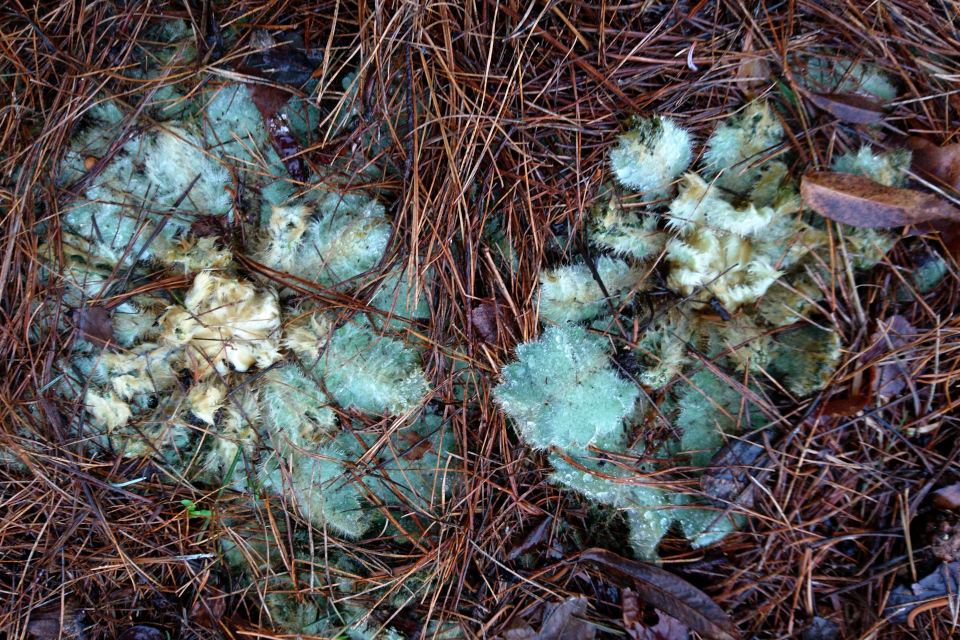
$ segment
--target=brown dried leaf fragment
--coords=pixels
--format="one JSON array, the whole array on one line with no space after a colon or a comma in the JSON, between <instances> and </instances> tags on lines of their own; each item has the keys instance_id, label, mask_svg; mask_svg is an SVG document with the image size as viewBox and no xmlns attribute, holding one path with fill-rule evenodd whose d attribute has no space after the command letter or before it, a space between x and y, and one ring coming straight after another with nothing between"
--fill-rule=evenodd
<instances>
[{"instance_id":1,"label":"brown dried leaf fragment","mask_svg":"<svg viewBox=\"0 0 960 640\"><path fill-rule=\"evenodd\" d=\"M945 510L956 510L960 509L960 482L940 488L931 493L931 505L935 508Z\"/></svg>"},{"instance_id":2,"label":"brown dried leaf fragment","mask_svg":"<svg viewBox=\"0 0 960 640\"><path fill-rule=\"evenodd\" d=\"M923 177L948 186L960 192L960 144L951 144L939 146L923 138L912 136L906 139L906 145L912 152L912 169Z\"/></svg>"},{"instance_id":3,"label":"brown dried leaf fragment","mask_svg":"<svg viewBox=\"0 0 960 640\"><path fill-rule=\"evenodd\" d=\"M867 98L853 94L832 94L810 94L809 99L818 107L834 116L841 121L856 124L873 124L881 122L885 116L885 112L880 104Z\"/></svg>"},{"instance_id":4,"label":"brown dried leaf fragment","mask_svg":"<svg viewBox=\"0 0 960 640\"><path fill-rule=\"evenodd\" d=\"M122 632L117 638L117 640L167 640L167 634L162 630L152 626L144 625L135 625Z\"/></svg>"},{"instance_id":5,"label":"brown dried leaf fragment","mask_svg":"<svg viewBox=\"0 0 960 640\"><path fill-rule=\"evenodd\" d=\"M484 301L471 310L471 319L473 326L483 339L487 342L493 344L497 342L500 333L499 326L499 316L497 307L495 303L491 301Z\"/></svg>"},{"instance_id":6,"label":"brown dried leaf fragment","mask_svg":"<svg viewBox=\"0 0 960 640\"><path fill-rule=\"evenodd\" d=\"M628 636L632 640L689 640L689 628L674 618L660 611L657 611L658 621L655 626L646 626L641 621L639 601L636 594L629 587L622 590L621 598L624 626Z\"/></svg>"},{"instance_id":7,"label":"brown dried leaf fragment","mask_svg":"<svg viewBox=\"0 0 960 640\"><path fill-rule=\"evenodd\" d=\"M596 627L583 619L587 612L587 598L582 597L571 597L559 604L548 605L552 608L543 623L539 632L535 632L529 624L521 618L516 619L502 632L500 637L504 640L593 640L596 635Z\"/></svg>"},{"instance_id":8,"label":"brown dried leaf fragment","mask_svg":"<svg viewBox=\"0 0 960 640\"><path fill-rule=\"evenodd\" d=\"M226 605L225 594L217 589L213 588L213 595L205 597L202 594L197 600L193 606L190 613L190 619L195 623L206 628L212 629L218 628L219 622L225 613Z\"/></svg>"},{"instance_id":9,"label":"brown dried leaf fragment","mask_svg":"<svg viewBox=\"0 0 960 640\"><path fill-rule=\"evenodd\" d=\"M746 96L751 99L755 98L757 94L756 89L761 86L769 83L771 75L771 68L767 59L753 55L747 55L753 53L753 34L749 30L744 36L743 40L742 51L745 55L737 70L736 77L737 88Z\"/></svg>"},{"instance_id":10,"label":"brown dried leaf fragment","mask_svg":"<svg viewBox=\"0 0 960 640\"><path fill-rule=\"evenodd\" d=\"M549 516L544 519L526 535L520 543L512 548L507 554L506 559L511 561L533 550L546 542L549 538L552 527L553 520L553 516Z\"/></svg>"},{"instance_id":11,"label":"brown dried leaf fragment","mask_svg":"<svg viewBox=\"0 0 960 640\"><path fill-rule=\"evenodd\" d=\"M306 168L303 159L300 155L301 151L300 145L290 130L289 121L285 114L279 113L266 120L270 142L278 154L292 179L303 183L306 179Z\"/></svg>"},{"instance_id":12,"label":"brown dried leaf fragment","mask_svg":"<svg viewBox=\"0 0 960 640\"><path fill-rule=\"evenodd\" d=\"M108 310L102 306L91 306L80 308L74 311L74 319L78 331L83 339L89 342L98 348L106 348L110 345L117 343L113 331L112 319Z\"/></svg>"},{"instance_id":13,"label":"brown dried leaf fragment","mask_svg":"<svg viewBox=\"0 0 960 640\"><path fill-rule=\"evenodd\" d=\"M901 392L908 385L904 375L916 375L897 360L895 355L885 358L888 353L894 352L908 345L910 341L905 336L917 336L920 332L901 315L894 315L887 319L879 322L876 330L871 337L871 346L859 357L864 363L872 363L884 359L883 363L879 365L872 381L872 391L886 397L891 397Z\"/></svg>"},{"instance_id":14,"label":"brown dried leaf fragment","mask_svg":"<svg viewBox=\"0 0 960 640\"><path fill-rule=\"evenodd\" d=\"M58 600L42 607L32 610L26 626L26 630L30 637L39 640L78 640L87 637L82 622L85 614L80 608L79 599L73 596L68 596L62 603Z\"/></svg>"},{"instance_id":15,"label":"brown dried leaf fragment","mask_svg":"<svg viewBox=\"0 0 960 640\"><path fill-rule=\"evenodd\" d=\"M290 91L270 85L248 83L246 86L250 92L252 100L260 113L263 117L265 122L277 115L283 107L293 95Z\"/></svg>"},{"instance_id":16,"label":"brown dried leaf fragment","mask_svg":"<svg viewBox=\"0 0 960 640\"><path fill-rule=\"evenodd\" d=\"M960 210L938 197L907 189L887 187L861 176L834 172L813 172L803 176L801 184L801 195L805 203L822 216L835 221L863 228L876 228L912 225L937 220L960 221Z\"/></svg>"},{"instance_id":17,"label":"brown dried leaf fragment","mask_svg":"<svg viewBox=\"0 0 960 640\"><path fill-rule=\"evenodd\" d=\"M597 563L613 578L632 580L639 598L680 621L705 638L713 640L735 640L740 637L739 632L721 608L703 592L677 576L650 565L630 560L604 549L594 548L580 553L580 559Z\"/></svg>"}]
</instances>

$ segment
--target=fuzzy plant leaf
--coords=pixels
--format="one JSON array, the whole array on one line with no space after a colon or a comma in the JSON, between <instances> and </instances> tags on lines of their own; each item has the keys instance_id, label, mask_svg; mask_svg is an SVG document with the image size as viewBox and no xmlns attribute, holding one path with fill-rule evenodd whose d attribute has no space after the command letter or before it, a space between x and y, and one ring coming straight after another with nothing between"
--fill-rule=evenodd
<instances>
[{"instance_id":1,"label":"fuzzy plant leaf","mask_svg":"<svg viewBox=\"0 0 960 640\"><path fill-rule=\"evenodd\" d=\"M676 453L690 456L690 462L693 467L705 467L713 456L725 443L724 434L734 434L746 428L757 429L766 424L767 420L757 407L743 398L739 391L708 370L701 370L689 377L689 382L680 385L677 417L674 424L683 431Z\"/></svg>"},{"instance_id":2,"label":"fuzzy plant leaf","mask_svg":"<svg viewBox=\"0 0 960 640\"><path fill-rule=\"evenodd\" d=\"M197 474L197 479L215 486L227 485L236 491L251 491L256 482L256 478L249 478L247 472L255 469L257 446L260 442L259 430L262 423L260 411L255 394L247 388L242 388L223 404L224 415L204 457Z\"/></svg>"},{"instance_id":3,"label":"fuzzy plant leaf","mask_svg":"<svg viewBox=\"0 0 960 640\"><path fill-rule=\"evenodd\" d=\"M634 353L640 368L637 375L640 382L655 389L660 389L669 383L691 361L687 354L687 343L693 336L693 332L699 327L697 322L681 313L675 311L654 318L640 338Z\"/></svg>"},{"instance_id":4,"label":"fuzzy plant leaf","mask_svg":"<svg viewBox=\"0 0 960 640\"><path fill-rule=\"evenodd\" d=\"M774 342L775 346L768 368L769 373L782 380L787 388L796 395L802 397L824 387L831 378L841 358L841 341L838 333L824 330L811 325L792 331L786 331L777 335Z\"/></svg>"},{"instance_id":5,"label":"fuzzy plant leaf","mask_svg":"<svg viewBox=\"0 0 960 640\"><path fill-rule=\"evenodd\" d=\"M367 433L341 434L337 440L357 458L366 455L371 446L381 444L371 461L368 473L362 479L364 484L381 503L395 505L407 505L421 512L430 512L449 492L451 485L451 455L453 443L453 435L448 426L444 425L441 417L434 414L427 414L421 418L395 431L384 441L381 433Z\"/></svg>"},{"instance_id":6,"label":"fuzzy plant leaf","mask_svg":"<svg viewBox=\"0 0 960 640\"><path fill-rule=\"evenodd\" d=\"M588 266L583 263L540 272L540 316L555 323L578 322L592 319L608 311L609 304ZM614 307L620 304L622 294L627 293L639 282L643 275L641 270L633 268L625 261L604 256L598 259L596 269Z\"/></svg>"},{"instance_id":7,"label":"fuzzy plant leaf","mask_svg":"<svg viewBox=\"0 0 960 640\"><path fill-rule=\"evenodd\" d=\"M643 194L648 201L662 198L667 194L669 183L689 166L692 156L691 141L689 133L677 125L672 119L660 116L649 118L635 118L629 130L620 136L618 147L610 152L610 164L617 179L621 184Z\"/></svg>"},{"instance_id":8,"label":"fuzzy plant leaf","mask_svg":"<svg viewBox=\"0 0 960 640\"><path fill-rule=\"evenodd\" d=\"M906 150L899 150L883 153L875 153L870 146L864 146L855 152L851 151L835 159L831 167L836 172L847 173L864 176L887 187L904 187L906 180L906 171L910 168L911 160L911 152Z\"/></svg>"},{"instance_id":9,"label":"fuzzy plant leaf","mask_svg":"<svg viewBox=\"0 0 960 640\"><path fill-rule=\"evenodd\" d=\"M259 259L268 266L325 286L349 282L348 288L355 288L364 283L354 280L358 276L371 270L382 260L392 233L392 225L384 215L383 206L373 198L357 193L333 192L322 198L315 213L308 207L299 205L273 206L268 226L268 232L258 254Z\"/></svg>"},{"instance_id":10,"label":"fuzzy plant leaf","mask_svg":"<svg viewBox=\"0 0 960 640\"><path fill-rule=\"evenodd\" d=\"M601 439L613 437L622 429L623 418L634 408L639 393L634 385L618 377L611 365L602 339L588 334L584 329L574 326L556 326L547 328L540 339L520 346L517 350L518 361L503 369L504 382L496 388L495 395L499 404L515 422L524 440L534 448L543 449L553 446L566 450L576 446L584 447Z\"/></svg>"},{"instance_id":11,"label":"fuzzy plant leaf","mask_svg":"<svg viewBox=\"0 0 960 640\"><path fill-rule=\"evenodd\" d=\"M621 257L628 257L638 260L657 256L663 249L668 236L659 229L657 217L652 215L639 215L635 212L625 208L616 197L610 197L606 202L596 208L589 231L591 240L599 247Z\"/></svg>"},{"instance_id":12,"label":"fuzzy plant leaf","mask_svg":"<svg viewBox=\"0 0 960 640\"><path fill-rule=\"evenodd\" d=\"M325 394L310 373L302 371L298 366L290 364L267 371L260 386L260 399L269 433L276 438L273 447L282 452L300 449L309 449L330 439L336 431L336 417Z\"/></svg>"},{"instance_id":13,"label":"fuzzy plant leaf","mask_svg":"<svg viewBox=\"0 0 960 640\"><path fill-rule=\"evenodd\" d=\"M808 58L805 62L805 68L796 76L804 85L814 91L841 94L854 93L875 98L885 102L895 99L898 93L896 89L885 74L874 66L847 59L826 56Z\"/></svg>"},{"instance_id":14,"label":"fuzzy plant leaf","mask_svg":"<svg viewBox=\"0 0 960 640\"><path fill-rule=\"evenodd\" d=\"M359 539L370 526L370 515L362 509L361 496L352 479L354 473L348 469L348 462L352 456L334 441L313 448L307 453L291 452L281 458L276 454L268 456L261 466L260 472L263 478L263 488L279 496L287 496L293 499L301 515L318 527L329 527L334 533L353 539Z\"/></svg>"},{"instance_id":15,"label":"fuzzy plant leaf","mask_svg":"<svg viewBox=\"0 0 960 640\"><path fill-rule=\"evenodd\" d=\"M416 350L404 346L401 342L379 335L366 324L351 322L336 330L333 334L326 349L313 369L316 375L322 376L328 390L339 405L345 408L352 407L375 414L401 413L422 402L429 388L420 365L420 358Z\"/></svg>"},{"instance_id":16,"label":"fuzzy plant leaf","mask_svg":"<svg viewBox=\"0 0 960 640\"><path fill-rule=\"evenodd\" d=\"M385 313L391 320L391 326L397 329L402 329L404 325L413 320L422 320L430 317L430 309L425 288L432 280L432 273L429 269L425 274L411 273L409 269L400 267L391 271L385 276L370 300L369 304Z\"/></svg>"},{"instance_id":17,"label":"fuzzy plant leaf","mask_svg":"<svg viewBox=\"0 0 960 640\"><path fill-rule=\"evenodd\" d=\"M745 193L751 188L760 176L759 168L752 166L782 142L783 129L779 118L766 101L759 101L750 104L741 114L719 125L707 142L704 160L707 167L706 176L711 179L720 174L714 181L717 185L734 192Z\"/></svg>"}]
</instances>

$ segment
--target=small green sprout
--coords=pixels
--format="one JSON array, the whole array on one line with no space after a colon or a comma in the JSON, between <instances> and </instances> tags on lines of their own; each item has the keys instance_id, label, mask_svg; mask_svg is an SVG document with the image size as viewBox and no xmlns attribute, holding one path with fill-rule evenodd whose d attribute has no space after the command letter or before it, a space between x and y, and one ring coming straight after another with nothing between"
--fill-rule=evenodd
<instances>
[{"instance_id":1,"label":"small green sprout","mask_svg":"<svg viewBox=\"0 0 960 640\"><path fill-rule=\"evenodd\" d=\"M186 508L188 517L192 518L197 517L208 518L212 517L212 511L207 509L197 509L197 505L191 500L187 499L180 500L181 505Z\"/></svg>"}]
</instances>

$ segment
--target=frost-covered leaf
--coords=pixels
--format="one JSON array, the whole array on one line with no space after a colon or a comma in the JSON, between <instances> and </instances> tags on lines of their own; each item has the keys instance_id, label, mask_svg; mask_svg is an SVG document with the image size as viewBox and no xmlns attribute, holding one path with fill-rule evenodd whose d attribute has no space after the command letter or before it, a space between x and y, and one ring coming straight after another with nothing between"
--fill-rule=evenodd
<instances>
[{"instance_id":1,"label":"frost-covered leaf","mask_svg":"<svg viewBox=\"0 0 960 640\"><path fill-rule=\"evenodd\" d=\"M400 342L380 335L364 324L350 322L334 332L325 351L314 368L315 373L323 377L327 388L339 405L345 408L352 406L375 414L404 412L423 400L428 390L428 385L422 370L418 353Z\"/></svg>"},{"instance_id":2,"label":"frost-covered leaf","mask_svg":"<svg viewBox=\"0 0 960 640\"><path fill-rule=\"evenodd\" d=\"M539 340L520 345L517 350L518 362L503 368L504 382L495 389L496 400L515 422L521 434L530 445L537 448L556 446L563 450L576 446L585 447L601 438L611 437L621 429L623 417L632 410L638 396L638 390L630 383L618 377L611 366L602 339L588 334L582 327L548 327Z\"/></svg>"},{"instance_id":3,"label":"frost-covered leaf","mask_svg":"<svg viewBox=\"0 0 960 640\"><path fill-rule=\"evenodd\" d=\"M540 299L539 310L541 316L556 323L571 322L578 322L592 319L608 311L611 303L615 309L619 305L621 296L631 290L642 278L642 271L633 268L624 261L603 256L597 261L596 269L601 281L611 298L607 299L589 267L584 264L570 265L540 272Z\"/></svg>"},{"instance_id":4,"label":"frost-covered leaf","mask_svg":"<svg viewBox=\"0 0 960 640\"><path fill-rule=\"evenodd\" d=\"M631 128L619 138L619 146L610 152L610 163L617 180L622 184L645 196L647 201L662 198L666 193L665 187L689 166L692 155L690 135L669 118L655 116L648 119L635 119L631 124Z\"/></svg>"},{"instance_id":5,"label":"frost-covered leaf","mask_svg":"<svg viewBox=\"0 0 960 640\"><path fill-rule=\"evenodd\" d=\"M832 171L864 176L887 187L902 187L906 178L906 170L910 167L911 153L902 150L877 154L868 146L864 146L856 152L849 152L837 158L832 165Z\"/></svg>"}]
</instances>

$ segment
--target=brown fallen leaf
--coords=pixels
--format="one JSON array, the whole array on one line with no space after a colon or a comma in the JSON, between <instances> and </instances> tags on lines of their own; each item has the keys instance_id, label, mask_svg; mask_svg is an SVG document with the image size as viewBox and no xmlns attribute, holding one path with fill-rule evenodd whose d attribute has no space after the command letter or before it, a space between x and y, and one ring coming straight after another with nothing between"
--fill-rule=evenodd
<instances>
[{"instance_id":1,"label":"brown fallen leaf","mask_svg":"<svg viewBox=\"0 0 960 640\"><path fill-rule=\"evenodd\" d=\"M884 360L876 366L876 372L872 380L871 391L881 396L891 397L901 392L908 385L904 375L916 375L902 362L904 358L897 359L893 354L888 358L883 358L887 354L907 346L910 342L907 336L913 337L919 334L918 330L901 315L895 315L880 322L870 340L870 346L860 355L859 360L865 363L873 363Z\"/></svg>"},{"instance_id":2,"label":"brown fallen leaf","mask_svg":"<svg viewBox=\"0 0 960 640\"><path fill-rule=\"evenodd\" d=\"M278 83L300 86L310 79L319 65L302 50L302 39L296 34L274 32L264 29L256 29L251 33L250 44L252 51L248 57L247 64L261 75Z\"/></svg>"},{"instance_id":3,"label":"brown fallen leaf","mask_svg":"<svg viewBox=\"0 0 960 640\"><path fill-rule=\"evenodd\" d=\"M501 632L502 640L593 640L596 635L596 627L582 618L587 615L587 598L582 597L571 597L559 604L550 605L552 608L546 617L539 632L535 632L529 624L521 618L515 619L508 628Z\"/></svg>"},{"instance_id":4,"label":"brown fallen leaf","mask_svg":"<svg viewBox=\"0 0 960 640\"><path fill-rule=\"evenodd\" d=\"M942 563L935 571L923 578L918 583L908 586L898 586L893 589L888 597L883 616L898 624L907 623L912 629L917 613L949 605L956 602L957 594L960 587L960 562Z\"/></svg>"},{"instance_id":5,"label":"brown fallen leaf","mask_svg":"<svg viewBox=\"0 0 960 640\"><path fill-rule=\"evenodd\" d=\"M522 555L527 553L545 543L549 538L553 522L553 516L547 516L524 537L522 541L511 549L506 555L506 559L510 561L514 560Z\"/></svg>"},{"instance_id":6,"label":"brown fallen leaf","mask_svg":"<svg viewBox=\"0 0 960 640\"><path fill-rule=\"evenodd\" d=\"M299 143L293 135L289 126L289 121L286 115L282 113L277 113L272 117L265 119L271 144L277 152L289 174L295 181L302 182L306 180L306 169L304 161L301 155L301 148Z\"/></svg>"},{"instance_id":7,"label":"brown fallen leaf","mask_svg":"<svg viewBox=\"0 0 960 640\"><path fill-rule=\"evenodd\" d=\"M880 104L865 97L854 94L842 94L832 93L830 94L809 94L809 99L818 107L834 116L841 121L856 124L874 124L882 121L885 116L885 112Z\"/></svg>"},{"instance_id":8,"label":"brown fallen leaf","mask_svg":"<svg viewBox=\"0 0 960 640\"><path fill-rule=\"evenodd\" d=\"M869 401L870 395L864 393L836 400L831 400L823 405L816 413L817 416L828 417L847 417L855 415L864 409Z\"/></svg>"},{"instance_id":9,"label":"brown fallen leaf","mask_svg":"<svg viewBox=\"0 0 960 640\"><path fill-rule=\"evenodd\" d=\"M112 319L108 310L102 306L80 307L74 311L74 321L81 337L98 348L105 348L112 344L116 344L116 340L113 332Z\"/></svg>"},{"instance_id":10,"label":"brown fallen leaf","mask_svg":"<svg viewBox=\"0 0 960 640\"><path fill-rule=\"evenodd\" d=\"M430 438L414 433L404 433L398 434L398 440L401 446L399 453L400 457L409 462L415 462L421 460L424 455L431 449L432 444Z\"/></svg>"},{"instance_id":11,"label":"brown fallen leaf","mask_svg":"<svg viewBox=\"0 0 960 640\"><path fill-rule=\"evenodd\" d=\"M700 480L701 489L711 497L727 502L736 500L738 504L748 507L752 506L754 500L752 486L749 477L752 468L765 453L764 444L744 439L731 439L711 460Z\"/></svg>"},{"instance_id":12,"label":"brown fallen leaf","mask_svg":"<svg viewBox=\"0 0 960 640\"><path fill-rule=\"evenodd\" d=\"M923 177L948 186L960 192L960 144L951 144L939 146L923 138L912 136L906 139L906 145L912 152L912 169Z\"/></svg>"},{"instance_id":13,"label":"brown fallen leaf","mask_svg":"<svg viewBox=\"0 0 960 640\"><path fill-rule=\"evenodd\" d=\"M486 300L475 307L470 311L471 317L472 325L485 341L492 344L497 342L499 335L498 309L494 301Z\"/></svg>"},{"instance_id":14,"label":"brown fallen leaf","mask_svg":"<svg viewBox=\"0 0 960 640\"><path fill-rule=\"evenodd\" d=\"M38 640L78 640L87 637L83 626L84 613L80 608L80 600L73 596L68 596L62 603L58 600L42 607L38 607L31 612L26 627L27 634Z\"/></svg>"},{"instance_id":15,"label":"brown fallen leaf","mask_svg":"<svg viewBox=\"0 0 960 640\"><path fill-rule=\"evenodd\" d=\"M624 626L628 636L633 640L689 640L689 628L674 618L660 611L657 611L658 621L656 625L652 626L645 625L641 622L639 601L636 594L630 588L624 588L621 594L621 600Z\"/></svg>"},{"instance_id":16,"label":"brown fallen leaf","mask_svg":"<svg viewBox=\"0 0 960 640\"><path fill-rule=\"evenodd\" d=\"M907 189L887 187L861 176L835 172L813 172L803 176L801 184L801 195L805 204L824 217L839 222L862 228L896 227L938 220L960 221L960 210L939 197Z\"/></svg>"},{"instance_id":17,"label":"brown fallen leaf","mask_svg":"<svg viewBox=\"0 0 960 640\"><path fill-rule=\"evenodd\" d=\"M949 485L936 490L931 493L931 505L935 508L945 510L956 510L960 509L960 483Z\"/></svg>"},{"instance_id":18,"label":"brown fallen leaf","mask_svg":"<svg viewBox=\"0 0 960 640\"><path fill-rule=\"evenodd\" d=\"M136 625L127 629L117 636L117 640L168 640L167 634L162 630L152 626L144 625Z\"/></svg>"},{"instance_id":19,"label":"brown fallen leaf","mask_svg":"<svg viewBox=\"0 0 960 640\"><path fill-rule=\"evenodd\" d=\"M705 638L713 640L734 640L740 637L739 632L721 608L704 593L679 577L651 565L629 560L604 549L594 548L580 553L580 559L594 562L603 567L607 575L621 581L632 581L639 598L658 609L675 618Z\"/></svg>"},{"instance_id":20,"label":"brown fallen leaf","mask_svg":"<svg viewBox=\"0 0 960 640\"><path fill-rule=\"evenodd\" d=\"M816 617L811 621L811 625L804 630L801 636L801 640L836 640L840 634L840 627L834 622L820 617Z\"/></svg>"},{"instance_id":21,"label":"brown fallen leaf","mask_svg":"<svg viewBox=\"0 0 960 640\"><path fill-rule=\"evenodd\" d=\"M190 613L190 619L195 623L206 628L213 629L218 627L218 623L225 613L226 605L226 600L224 594L213 587L213 592L212 597L200 597L193 606Z\"/></svg>"},{"instance_id":22,"label":"brown fallen leaf","mask_svg":"<svg viewBox=\"0 0 960 640\"><path fill-rule=\"evenodd\" d=\"M737 70L736 77L736 84L738 89L751 99L756 96L756 90L759 86L769 83L771 75L771 68L767 59L751 55L745 55ZM742 53L749 54L753 52L753 34L748 30L743 39Z\"/></svg>"},{"instance_id":23,"label":"brown fallen leaf","mask_svg":"<svg viewBox=\"0 0 960 640\"><path fill-rule=\"evenodd\" d=\"M293 95L293 93L282 88L266 84L252 83L246 85L250 93L251 98L258 110L263 117L265 122L277 115L283 107Z\"/></svg>"}]
</instances>

